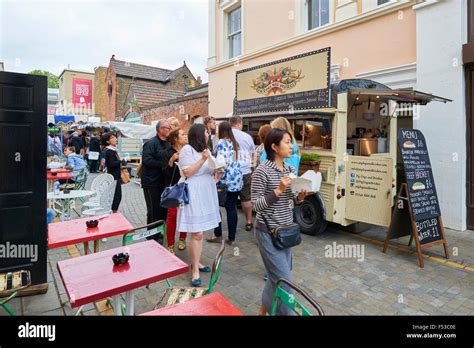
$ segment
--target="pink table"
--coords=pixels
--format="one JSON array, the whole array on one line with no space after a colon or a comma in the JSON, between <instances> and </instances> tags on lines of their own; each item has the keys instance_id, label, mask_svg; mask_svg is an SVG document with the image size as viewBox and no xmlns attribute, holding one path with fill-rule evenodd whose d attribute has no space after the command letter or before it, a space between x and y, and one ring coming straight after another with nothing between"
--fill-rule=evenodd
<instances>
[{"instance_id":1,"label":"pink table","mask_svg":"<svg viewBox=\"0 0 474 348\"><path fill-rule=\"evenodd\" d=\"M73 179L74 175L68 172L58 172L57 175L52 175L52 173L51 172L47 172L47 180L62 180L66 179L68 180Z\"/></svg>"},{"instance_id":2,"label":"pink table","mask_svg":"<svg viewBox=\"0 0 474 348\"><path fill-rule=\"evenodd\" d=\"M69 171L68 169L62 168L59 168L55 169L51 169L46 172L48 173L68 173Z\"/></svg>"},{"instance_id":3,"label":"pink table","mask_svg":"<svg viewBox=\"0 0 474 348\"><path fill-rule=\"evenodd\" d=\"M84 243L85 252L88 254L88 242L95 240L94 250L98 252L98 245L97 241L100 239L122 234L133 228L129 221L120 213L114 213L114 214L90 217L67 221L48 224L48 248L51 249L79 243ZM86 221L100 218L98 227L92 228L87 228Z\"/></svg>"},{"instance_id":4,"label":"pink table","mask_svg":"<svg viewBox=\"0 0 474 348\"><path fill-rule=\"evenodd\" d=\"M181 303L176 304L141 314L144 316L217 316L243 316L244 314L234 305L218 292L213 292L213 293Z\"/></svg>"},{"instance_id":5,"label":"pink table","mask_svg":"<svg viewBox=\"0 0 474 348\"><path fill-rule=\"evenodd\" d=\"M57 265L60 275L73 308L115 295L114 308L116 314L120 314L120 294L126 292L127 315L134 315L134 299L133 290L140 287L188 272L189 266L153 240L122 247L62 261L59 261ZM130 257L128 264L120 266L114 266L112 259L113 254L129 251Z\"/></svg>"}]
</instances>

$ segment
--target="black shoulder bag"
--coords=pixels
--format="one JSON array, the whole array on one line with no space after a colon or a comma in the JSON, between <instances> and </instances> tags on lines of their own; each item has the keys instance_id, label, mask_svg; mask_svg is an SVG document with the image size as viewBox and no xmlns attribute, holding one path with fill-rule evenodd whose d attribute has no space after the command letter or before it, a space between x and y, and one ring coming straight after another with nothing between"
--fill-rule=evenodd
<instances>
[{"instance_id":1,"label":"black shoulder bag","mask_svg":"<svg viewBox=\"0 0 474 348\"><path fill-rule=\"evenodd\" d=\"M265 216L261 214L270 235L272 239L273 244L276 248L281 250L299 245L301 242L300 226L298 224L294 223L287 225L280 225L273 229L271 229Z\"/></svg>"}]
</instances>

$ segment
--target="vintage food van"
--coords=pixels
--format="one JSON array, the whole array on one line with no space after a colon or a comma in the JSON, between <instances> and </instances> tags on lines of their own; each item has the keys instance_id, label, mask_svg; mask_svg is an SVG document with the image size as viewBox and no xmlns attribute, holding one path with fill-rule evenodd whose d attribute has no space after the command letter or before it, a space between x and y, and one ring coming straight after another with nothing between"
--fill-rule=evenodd
<instances>
[{"instance_id":1,"label":"vintage food van","mask_svg":"<svg viewBox=\"0 0 474 348\"><path fill-rule=\"evenodd\" d=\"M325 231L328 221L345 226L360 222L389 227L398 184L403 176L397 142L397 131L401 128L412 128L412 117L430 101L446 102L451 100L429 94L407 89L395 90L374 81L362 79L352 79L329 83L329 48L236 72L236 97L234 101L234 114L244 118L244 128L259 144L258 131L261 126L280 116L287 118L292 126L302 158L298 175L309 169L322 172L322 182L319 192L306 198L305 202L295 208L295 219L304 233L314 235ZM283 108L280 96L262 97L256 102L248 91L240 92L250 84L254 91L259 85L266 92L275 87L281 87L282 70L287 86L294 86L301 76L315 80L322 74L324 79L311 87L313 91L301 91L292 96L289 107ZM325 53L322 58L308 63L323 66L319 70L313 66L305 66L309 61L298 62L303 58L308 59ZM262 86L262 75L267 80L274 78ZM252 112L258 108L271 112ZM258 74L246 76L254 71ZM313 160L306 163L305 159Z\"/></svg>"}]
</instances>

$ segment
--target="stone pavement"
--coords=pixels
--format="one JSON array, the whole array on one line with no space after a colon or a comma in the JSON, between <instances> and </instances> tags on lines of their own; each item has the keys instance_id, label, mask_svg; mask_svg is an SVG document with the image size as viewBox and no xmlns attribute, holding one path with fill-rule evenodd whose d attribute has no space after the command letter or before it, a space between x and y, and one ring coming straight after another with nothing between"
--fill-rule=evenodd
<instances>
[{"instance_id":1,"label":"stone pavement","mask_svg":"<svg viewBox=\"0 0 474 348\"><path fill-rule=\"evenodd\" d=\"M344 231L339 226L330 226L326 232L318 237L302 235L303 243L294 249L293 264L293 280L304 288L321 304L327 315L474 315L474 231L459 232L446 230L450 256L449 262L443 259L442 246L425 250L425 268L418 268L417 257L412 248L407 248L408 237L401 238L393 243L384 255L381 250L387 229L374 226L364 232L356 234ZM222 266L221 276L215 288L248 315L256 314L260 304L264 270L253 232L244 231L244 221L240 213L236 244L226 249ZM15 299L10 305L17 314L34 315L74 315L76 310L71 309L56 267L56 262L84 252L81 245L49 251L49 290L46 294ZM146 223L146 210L142 189L133 182L123 186L123 199L119 209L135 227ZM142 313L152 309L167 286L164 281L136 290L135 313ZM204 243L202 262L210 265L220 245ZM350 255L329 254L328 248L336 246L350 246L363 253ZM81 315L92 315L105 314L102 307L90 304L85 306ZM101 243L101 250L121 246L121 237L115 237ZM172 279L173 286L189 286L190 273ZM189 263L188 250L177 252L177 256ZM201 274L204 285L209 282L209 274Z\"/></svg>"}]
</instances>

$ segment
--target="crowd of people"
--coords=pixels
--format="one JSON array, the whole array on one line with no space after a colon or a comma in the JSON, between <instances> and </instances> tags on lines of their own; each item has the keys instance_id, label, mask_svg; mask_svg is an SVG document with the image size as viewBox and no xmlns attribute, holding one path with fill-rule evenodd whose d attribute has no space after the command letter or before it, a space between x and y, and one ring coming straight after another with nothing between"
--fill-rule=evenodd
<instances>
[{"instance_id":1,"label":"crowd of people","mask_svg":"<svg viewBox=\"0 0 474 348\"><path fill-rule=\"evenodd\" d=\"M258 313L264 315L269 312L277 280L281 278L291 280L292 248L277 249L272 242L270 229L293 222L294 204L300 204L309 193L303 191L296 194L292 193L290 173L298 173L300 155L290 123L284 117L280 117L265 125L261 126L258 133L260 144L257 148L252 137L242 130L244 121L238 115L217 123L215 118L207 116L202 123L193 124L187 133L176 118L161 120L156 124L156 136L148 140L143 146L141 167L139 171L147 210L147 225L162 219L166 222L167 249L175 254L177 232L179 234L177 246L178 250L189 249L192 273L190 281L192 286L201 286L200 272L211 272L211 268L200 261L203 248L204 232L212 230L212 235L205 240L210 243L223 243L233 245L237 238L238 213L237 208L239 199L245 221L245 231L254 231L266 272L264 276L266 281L262 296L262 304ZM66 166L75 176L87 166L90 172L107 171L117 182L112 208L113 213L118 210L122 196L120 181L120 168L125 162L117 146L117 136L111 132L84 132L80 136L77 131L62 137L62 141L56 134L51 134L48 145L62 147L67 160ZM160 203L165 188L184 181L188 184L189 203L176 208L164 209ZM225 236L219 205L223 206L226 212L227 232ZM280 305L276 312L283 315L291 314L288 308ZM150 237L163 245L163 236L158 234ZM189 234L189 245L185 242ZM221 163L217 169L215 163Z\"/></svg>"},{"instance_id":2,"label":"crowd of people","mask_svg":"<svg viewBox=\"0 0 474 348\"><path fill-rule=\"evenodd\" d=\"M166 219L167 247L170 252L175 253L176 234L179 233L178 250L189 248L192 272L190 281L192 286L201 286L200 272L211 272L211 268L200 261L203 248L204 232L213 229L213 234L205 240L210 243L224 243L231 245L236 242L238 221L237 206L239 198L245 220L245 231L255 231L259 249L266 271L267 280L262 297L262 305L258 313L262 315L270 312L272 299L277 280L281 278L291 280L291 248L277 249L272 243L269 230L292 222L294 204L300 204L309 193L304 191L292 194L290 173L298 173L300 155L290 124L285 118L279 117L269 124L261 127L259 131L260 145L256 147L252 137L242 130L244 121L238 115L217 123L213 117L207 116L203 124L197 123L191 126L187 134L175 120L160 120L156 126L156 136L144 144L142 158L141 181L147 208L147 223ZM189 193L189 203L176 208L165 209L159 204L165 188L186 180ZM225 238L219 204L226 210L227 234ZM280 305L276 313L287 315L291 312ZM225 160L225 165L215 168L219 158ZM218 193L218 188L224 188L224 199ZM189 233L189 246L186 245L186 238ZM152 237L163 243L161 237ZM254 223L253 211L256 215Z\"/></svg>"},{"instance_id":3,"label":"crowd of people","mask_svg":"<svg viewBox=\"0 0 474 348\"><path fill-rule=\"evenodd\" d=\"M98 130L67 131L59 132L54 130L49 132L48 141L48 153L53 154L58 152L62 152L66 160L66 167L74 177L71 179L66 179L58 180L60 184L72 184L76 182L78 176L82 171L86 170L91 173L106 172L112 175L117 182L116 188L112 204L112 211L117 212L121 201L122 195L120 180L121 167L127 163L117 147L117 137L115 133L106 128ZM48 222L54 218L53 212L48 211Z\"/></svg>"}]
</instances>

